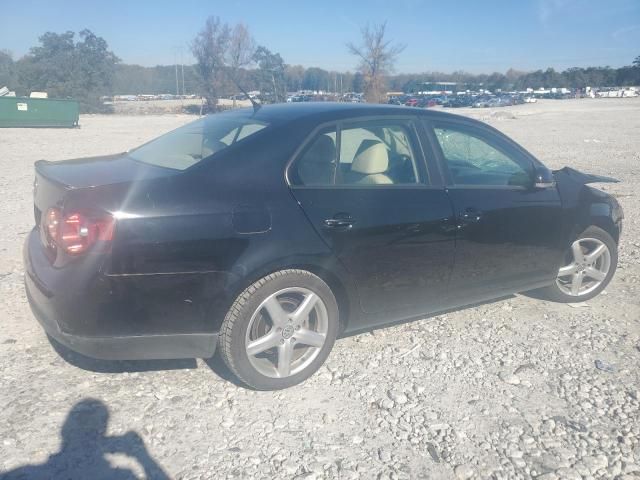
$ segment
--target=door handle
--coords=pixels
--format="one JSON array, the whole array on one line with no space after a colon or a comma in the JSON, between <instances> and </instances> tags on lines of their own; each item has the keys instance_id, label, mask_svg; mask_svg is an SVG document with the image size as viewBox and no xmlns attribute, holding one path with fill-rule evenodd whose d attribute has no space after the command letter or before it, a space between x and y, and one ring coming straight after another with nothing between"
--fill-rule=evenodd
<instances>
[{"instance_id":1,"label":"door handle","mask_svg":"<svg viewBox=\"0 0 640 480\"><path fill-rule=\"evenodd\" d=\"M350 215L346 214L336 214L333 218L325 219L324 221L324 225L326 228L339 229L348 229L353 227L354 221Z\"/></svg>"}]
</instances>

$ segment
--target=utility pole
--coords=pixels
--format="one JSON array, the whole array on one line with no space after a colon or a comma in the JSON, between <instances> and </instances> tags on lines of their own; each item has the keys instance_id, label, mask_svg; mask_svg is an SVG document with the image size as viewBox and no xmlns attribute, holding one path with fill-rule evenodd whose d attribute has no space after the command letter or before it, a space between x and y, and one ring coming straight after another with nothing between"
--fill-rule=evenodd
<instances>
[{"instance_id":1,"label":"utility pole","mask_svg":"<svg viewBox=\"0 0 640 480\"><path fill-rule=\"evenodd\" d=\"M176 60L175 66L175 70L176 88L176 96L180 95L179 94L179 90L178 75L178 65Z\"/></svg>"},{"instance_id":2,"label":"utility pole","mask_svg":"<svg viewBox=\"0 0 640 480\"><path fill-rule=\"evenodd\" d=\"M181 61L182 79L182 94L184 97L185 93L185 88L184 71L184 63L182 62ZM181 59L182 61L182 58Z\"/></svg>"},{"instance_id":3,"label":"utility pole","mask_svg":"<svg viewBox=\"0 0 640 480\"><path fill-rule=\"evenodd\" d=\"M174 52L175 68L176 92L176 96L180 96L180 82L179 78L180 76L179 71L178 64L180 64L181 75L182 81L182 95L186 94L185 93L184 66L183 55L184 47L179 45L173 47Z\"/></svg>"},{"instance_id":4,"label":"utility pole","mask_svg":"<svg viewBox=\"0 0 640 480\"><path fill-rule=\"evenodd\" d=\"M185 89L184 68L184 47L182 46L178 48L180 48L180 60L181 66L182 86L182 95L184 96L186 93Z\"/></svg>"},{"instance_id":5,"label":"utility pole","mask_svg":"<svg viewBox=\"0 0 640 480\"><path fill-rule=\"evenodd\" d=\"M179 96L179 90L178 69L178 58L179 48L180 47L176 46L173 48L174 52L174 59L175 71L176 91L176 96Z\"/></svg>"}]
</instances>

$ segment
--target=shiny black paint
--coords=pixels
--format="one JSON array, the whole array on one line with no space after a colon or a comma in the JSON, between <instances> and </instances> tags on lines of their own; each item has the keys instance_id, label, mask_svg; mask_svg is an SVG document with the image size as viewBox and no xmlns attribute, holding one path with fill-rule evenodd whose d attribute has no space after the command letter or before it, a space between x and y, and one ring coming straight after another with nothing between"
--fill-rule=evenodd
<instances>
[{"instance_id":1,"label":"shiny black paint","mask_svg":"<svg viewBox=\"0 0 640 480\"><path fill-rule=\"evenodd\" d=\"M555 189L529 190L514 188L481 188L449 187L448 192L454 206L458 223L455 268L450 287L454 292L467 291L469 295L490 293L494 289L512 288L517 290L537 282L554 278L566 246L567 232L565 228L558 194Z\"/></svg>"},{"instance_id":2,"label":"shiny black paint","mask_svg":"<svg viewBox=\"0 0 640 480\"><path fill-rule=\"evenodd\" d=\"M354 278L359 295L359 306L365 313L413 312L443 305L441 300L446 292L453 264L455 231L452 227L453 215L451 204L443 188L431 188L426 186L404 187L392 187L375 188L293 188L294 194L320 236ZM352 218L351 226L347 228L327 226L326 219L339 219L341 215Z\"/></svg>"},{"instance_id":3,"label":"shiny black paint","mask_svg":"<svg viewBox=\"0 0 640 480\"><path fill-rule=\"evenodd\" d=\"M618 235L621 212L614 198L590 188L559 172L557 190L477 191L451 188L428 129L429 120L455 120L451 115L397 107L320 104L263 107L257 114L272 122L273 126L183 172L140 164L125 155L38 164L35 198L36 225L45 209L55 205L69 211L88 208L110 212L118 218L110 252L92 252L77 258L43 248L37 225L25 244L26 283L34 311L51 334L56 328L67 344L90 355L113 358L192 356L214 353L216 333L231 303L244 288L268 273L285 268L306 268L327 280L339 301L344 333L542 285L552 281L562 252L576 231L594 222ZM299 148L321 123L385 115L422 116L427 122L418 124L418 135L424 155L422 169L429 171L430 183L408 187L360 188L290 188L284 174ZM101 339L143 339L160 339L154 344L135 342L111 350L94 350ZM350 214L353 226L326 227L325 219L345 220L340 214ZM482 211L481 221L463 217L469 207ZM474 290L481 271L484 275L482 290ZM488 127L472 122L492 135L500 135ZM534 255L543 260L534 265Z\"/></svg>"}]
</instances>

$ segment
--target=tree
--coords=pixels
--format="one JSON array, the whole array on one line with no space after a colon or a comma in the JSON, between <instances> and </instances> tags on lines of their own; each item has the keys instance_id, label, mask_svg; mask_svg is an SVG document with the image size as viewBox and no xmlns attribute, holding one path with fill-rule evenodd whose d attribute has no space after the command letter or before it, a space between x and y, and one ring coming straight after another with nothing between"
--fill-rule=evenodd
<instances>
[{"instance_id":1,"label":"tree","mask_svg":"<svg viewBox=\"0 0 640 480\"><path fill-rule=\"evenodd\" d=\"M286 90L294 92L300 90L302 87L305 71L304 67L300 65L290 66L292 65L285 65L285 72Z\"/></svg>"},{"instance_id":2,"label":"tree","mask_svg":"<svg viewBox=\"0 0 640 480\"><path fill-rule=\"evenodd\" d=\"M254 61L254 55L256 51L255 41L250 34L248 28L245 24L239 23L231 31L229 39L228 48L226 54L226 70L230 78L234 84L239 85L240 79L240 70L249 67Z\"/></svg>"},{"instance_id":3,"label":"tree","mask_svg":"<svg viewBox=\"0 0 640 480\"><path fill-rule=\"evenodd\" d=\"M329 82L329 72L323 69L315 67L310 68L306 69L303 79L303 83L302 85L304 90L320 91L327 90Z\"/></svg>"},{"instance_id":4,"label":"tree","mask_svg":"<svg viewBox=\"0 0 640 480\"><path fill-rule=\"evenodd\" d=\"M86 28L80 32L80 41L74 42L75 32L68 31L62 34L48 32L39 37L40 45L32 48L28 54L18 62L18 77L23 89L31 91L45 91L52 97L72 97L78 100L83 112L101 111L103 107L100 101L100 96L111 92L115 74L115 68L120 59L109 50L107 42Z\"/></svg>"},{"instance_id":5,"label":"tree","mask_svg":"<svg viewBox=\"0 0 640 480\"><path fill-rule=\"evenodd\" d=\"M633 60L632 65L635 67L640 68L640 55Z\"/></svg>"},{"instance_id":6,"label":"tree","mask_svg":"<svg viewBox=\"0 0 640 480\"><path fill-rule=\"evenodd\" d=\"M203 94L211 111L216 109L220 89L223 83L225 63L225 58L229 45L231 32L229 27L226 23L222 23L218 17L211 16L206 20L204 28L199 32L193 41L191 47L192 52L197 62L197 69L201 78Z\"/></svg>"},{"instance_id":7,"label":"tree","mask_svg":"<svg viewBox=\"0 0 640 480\"><path fill-rule=\"evenodd\" d=\"M398 56L404 49L405 45L394 44L390 41L385 39L386 27L386 22L381 24L372 26L367 25L361 29L362 41L361 45L356 45L352 43L347 44L348 51L360 59L359 69L362 73L364 77L364 89L365 99L369 102L381 102L385 101L385 93L384 76L392 72Z\"/></svg>"},{"instance_id":8,"label":"tree","mask_svg":"<svg viewBox=\"0 0 640 480\"><path fill-rule=\"evenodd\" d=\"M488 76L486 80L487 88L492 91L504 90L508 87L508 82L506 76L497 72L495 72Z\"/></svg>"},{"instance_id":9,"label":"tree","mask_svg":"<svg viewBox=\"0 0 640 480\"><path fill-rule=\"evenodd\" d=\"M352 89L355 92L363 92L364 90L365 84L364 75L360 72L356 72L353 78Z\"/></svg>"},{"instance_id":10,"label":"tree","mask_svg":"<svg viewBox=\"0 0 640 480\"><path fill-rule=\"evenodd\" d=\"M285 63L280 54L272 52L264 46L259 46L255 52L254 59L258 66L256 73L261 96L264 101L281 102L286 101Z\"/></svg>"},{"instance_id":11,"label":"tree","mask_svg":"<svg viewBox=\"0 0 640 480\"><path fill-rule=\"evenodd\" d=\"M4 50L0 50L0 88L7 86L11 90L17 88L16 68L15 63L12 56L10 52Z\"/></svg>"},{"instance_id":12,"label":"tree","mask_svg":"<svg viewBox=\"0 0 640 480\"><path fill-rule=\"evenodd\" d=\"M198 34L191 45L192 52L197 61L197 69L200 75L202 83L201 85L210 110L217 110L217 101L223 89L232 83L234 91L247 89L247 74L246 69L254 63L255 42L251 35L247 26L241 23L236 25L232 28L226 23L222 23L218 17L208 17L204 27Z\"/></svg>"},{"instance_id":13,"label":"tree","mask_svg":"<svg viewBox=\"0 0 640 480\"><path fill-rule=\"evenodd\" d=\"M89 100L91 104L98 104L100 96L110 93L115 77L115 65L120 61L108 48L107 42L102 38L97 36L89 30L85 29L80 32L81 41L76 43L74 55L75 92L82 98Z\"/></svg>"}]
</instances>

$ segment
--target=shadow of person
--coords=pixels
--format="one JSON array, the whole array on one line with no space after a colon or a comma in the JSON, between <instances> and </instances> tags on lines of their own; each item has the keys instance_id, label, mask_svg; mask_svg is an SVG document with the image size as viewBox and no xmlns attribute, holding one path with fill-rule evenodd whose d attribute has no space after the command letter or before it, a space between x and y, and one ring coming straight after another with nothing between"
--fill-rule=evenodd
<instances>
[{"instance_id":1,"label":"shadow of person","mask_svg":"<svg viewBox=\"0 0 640 480\"><path fill-rule=\"evenodd\" d=\"M62 442L60 451L50 456L46 463L38 465L26 465L5 473L0 473L0 480L34 480L59 478L68 479L115 479L136 479L140 477L130 468L112 466L104 455L109 454L122 454L137 461L142 468L146 479L168 479L169 477L149 454L142 439L136 432L130 431L120 436L106 436L109 417L108 407L102 402L95 399L83 399L74 406L69 413L61 430Z\"/></svg>"}]
</instances>

